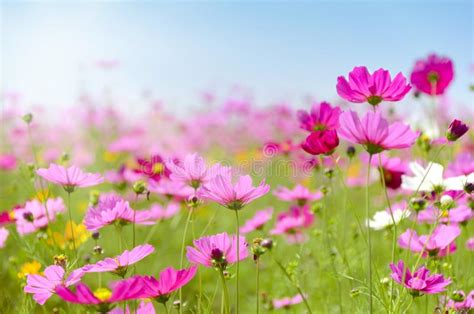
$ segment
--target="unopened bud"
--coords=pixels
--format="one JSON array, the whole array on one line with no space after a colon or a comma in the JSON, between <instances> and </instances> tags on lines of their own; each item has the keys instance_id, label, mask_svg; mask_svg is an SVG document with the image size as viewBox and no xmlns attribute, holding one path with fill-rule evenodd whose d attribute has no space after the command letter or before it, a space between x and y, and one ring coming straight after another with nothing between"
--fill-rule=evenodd
<instances>
[{"instance_id":1,"label":"unopened bud","mask_svg":"<svg viewBox=\"0 0 474 314\"><path fill-rule=\"evenodd\" d=\"M101 248L102 247L98 245L93 248L93 252L98 255L104 254L103 253L103 249Z\"/></svg>"},{"instance_id":2,"label":"unopened bud","mask_svg":"<svg viewBox=\"0 0 474 314\"><path fill-rule=\"evenodd\" d=\"M100 234L99 231L96 231L92 233L92 237L94 240L98 240L100 238Z\"/></svg>"},{"instance_id":3,"label":"unopened bud","mask_svg":"<svg viewBox=\"0 0 474 314\"><path fill-rule=\"evenodd\" d=\"M349 158L353 158L355 156L356 152L356 150L354 146L349 146L346 151L346 153Z\"/></svg>"},{"instance_id":4,"label":"unopened bud","mask_svg":"<svg viewBox=\"0 0 474 314\"><path fill-rule=\"evenodd\" d=\"M30 113L26 114L21 118L28 124L30 124L31 123L33 119L33 115Z\"/></svg>"},{"instance_id":5,"label":"unopened bud","mask_svg":"<svg viewBox=\"0 0 474 314\"><path fill-rule=\"evenodd\" d=\"M451 122L446 134L446 138L450 141L455 141L464 135L469 129L469 128L466 124L459 120L456 119Z\"/></svg>"},{"instance_id":6,"label":"unopened bud","mask_svg":"<svg viewBox=\"0 0 474 314\"><path fill-rule=\"evenodd\" d=\"M144 193L146 190L146 183L142 181L138 181L133 184L133 191L137 194L139 195Z\"/></svg>"},{"instance_id":7,"label":"unopened bud","mask_svg":"<svg viewBox=\"0 0 474 314\"><path fill-rule=\"evenodd\" d=\"M418 212L426 208L427 203L426 202L423 198L414 198L410 200L410 204L409 204L411 209L412 209L416 212Z\"/></svg>"},{"instance_id":8,"label":"unopened bud","mask_svg":"<svg viewBox=\"0 0 474 314\"><path fill-rule=\"evenodd\" d=\"M266 238L261 241L261 246L269 250L271 250L274 246L275 244L272 239Z\"/></svg>"}]
</instances>

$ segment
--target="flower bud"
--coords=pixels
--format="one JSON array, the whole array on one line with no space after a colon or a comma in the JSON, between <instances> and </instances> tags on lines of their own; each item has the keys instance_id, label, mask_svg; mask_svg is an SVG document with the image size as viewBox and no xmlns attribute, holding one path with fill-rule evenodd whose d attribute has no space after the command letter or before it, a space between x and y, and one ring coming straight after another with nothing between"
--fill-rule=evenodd
<instances>
[{"instance_id":1,"label":"flower bud","mask_svg":"<svg viewBox=\"0 0 474 314\"><path fill-rule=\"evenodd\" d=\"M266 238L261 241L261 246L269 250L271 250L275 245L275 244L272 239Z\"/></svg>"},{"instance_id":2,"label":"flower bud","mask_svg":"<svg viewBox=\"0 0 474 314\"><path fill-rule=\"evenodd\" d=\"M133 184L133 191L137 194L139 195L144 193L146 190L146 183L142 181L138 181Z\"/></svg>"},{"instance_id":3,"label":"flower bud","mask_svg":"<svg viewBox=\"0 0 474 314\"><path fill-rule=\"evenodd\" d=\"M446 135L446 138L450 141L455 141L464 135L469 129L469 127L461 121L456 119L454 120L453 120L448 128Z\"/></svg>"},{"instance_id":4,"label":"flower bud","mask_svg":"<svg viewBox=\"0 0 474 314\"><path fill-rule=\"evenodd\" d=\"M416 212L418 212L426 208L427 203L426 202L423 198L413 198L410 200L409 207L412 209Z\"/></svg>"},{"instance_id":5,"label":"flower bud","mask_svg":"<svg viewBox=\"0 0 474 314\"><path fill-rule=\"evenodd\" d=\"M353 158L355 156L356 152L356 150L354 146L349 146L348 148L347 146L346 153L349 158Z\"/></svg>"},{"instance_id":6,"label":"flower bud","mask_svg":"<svg viewBox=\"0 0 474 314\"><path fill-rule=\"evenodd\" d=\"M103 250L101 247L101 246L98 245L94 247L93 250L94 254L100 255L103 254L104 251Z\"/></svg>"},{"instance_id":7,"label":"flower bud","mask_svg":"<svg viewBox=\"0 0 474 314\"><path fill-rule=\"evenodd\" d=\"M179 300L177 300L173 302L173 308L177 310L179 310L181 306L181 301Z\"/></svg>"},{"instance_id":8,"label":"flower bud","mask_svg":"<svg viewBox=\"0 0 474 314\"><path fill-rule=\"evenodd\" d=\"M28 124L30 124L31 123L33 119L33 115L30 113L26 114L21 118Z\"/></svg>"},{"instance_id":9,"label":"flower bud","mask_svg":"<svg viewBox=\"0 0 474 314\"><path fill-rule=\"evenodd\" d=\"M93 190L89 192L89 202L92 206L96 206L98 204L100 195L100 192L96 190Z\"/></svg>"},{"instance_id":10,"label":"flower bud","mask_svg":"<svg viewBox=\"0 0 474 314\"><path fill-rule=\"evenodd\" d=\"M464 191L468 194L472 194L474 191L474 183L469 182L467 183L466 183L464 187Z\"/></svg>"},{"instance_id":11,"label":"flower bud","mask_svg":"<svg viewBox=\"0 0 474 314\"><path fill-rule=\"evenodd\" d=\"M65 152L61 155L61 162L65 163L69 161L70 159L70 157L69 153Z\"/></svg>"},{"instance_id":12,"label":"flower bud","mask_svg":"<svg viewBox=\"0 0 474 314\"><path fill-rule=\"evenodd\" d=\"M99 231L96 231L92 233L92 237L94 240L98 240L100 238L100 234Z\"/></svg>"},{"instance_id":13,"label":"flower bud","mask_svg":"<svg viewBox=\"0 0 474 314\"><path fill-rule=\"evenodd\" d=\"M459 290L454 290L451 295L451 299L456 302L461 302L465 300L465 296L464 292Z\"/></svg>"}]
</instances>

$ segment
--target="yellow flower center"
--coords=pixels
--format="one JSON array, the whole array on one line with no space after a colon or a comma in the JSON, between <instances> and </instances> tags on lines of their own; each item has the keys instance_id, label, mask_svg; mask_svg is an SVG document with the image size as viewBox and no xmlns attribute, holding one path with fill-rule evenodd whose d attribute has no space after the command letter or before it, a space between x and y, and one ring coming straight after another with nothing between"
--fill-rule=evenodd
<instances>
[{"instance_id":1,"label":"yellow flower center","mask_svg":"<svg viewBox=\"0 0 474 314\"><path fill-rule=\"evenodd\" d=\"M157 163L153 165L152 170L153 174L159 174L163 172L164 168L163 164L161 163Z\"/></svg>"},{"instance_id":2,"label":"yellow flower center","mask_svg":"<svg viewBox=\"0 0 474 314\"><path fill-rule=\"evenodd\" d=\"M93 295L102 302L104 302L108 300L111 296L112 295L111 291L105 288L99 288L94 291Z\"/></svg>"}]
</instances>

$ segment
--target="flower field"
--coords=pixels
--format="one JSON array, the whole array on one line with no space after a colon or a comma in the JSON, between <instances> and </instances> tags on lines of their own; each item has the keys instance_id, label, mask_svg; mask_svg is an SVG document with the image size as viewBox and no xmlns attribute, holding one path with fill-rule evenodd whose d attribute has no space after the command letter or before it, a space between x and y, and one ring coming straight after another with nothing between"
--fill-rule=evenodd
<instances>
[{"instance_id":1,"label":"flower field","mask_svg":"<svg viewBox=\"0 0 474 314\"><path fill-rule=\"evenodd\" d=\"M75 105L53 117L43 108L24 110L13 93L2 99L0 162L0 207L1 313L228 313L467 313L474 308L474 233L473 224L474 159L473 108L466 108L460 116L453 115L446 95L456 74L453 59L434 54L416 60L411 73L394 73L357 66L333 80L338 98L328 101L321 99L305 104L279 104L263 107L244 95L218 99L211 93L204 94L197 109L182 116L171 113L167 105L149 98L145 114L119 109L113 102L99 101L83 93ZM416 123L403 105L422 104L424 120Z\"/></svg>"}]
</instances>

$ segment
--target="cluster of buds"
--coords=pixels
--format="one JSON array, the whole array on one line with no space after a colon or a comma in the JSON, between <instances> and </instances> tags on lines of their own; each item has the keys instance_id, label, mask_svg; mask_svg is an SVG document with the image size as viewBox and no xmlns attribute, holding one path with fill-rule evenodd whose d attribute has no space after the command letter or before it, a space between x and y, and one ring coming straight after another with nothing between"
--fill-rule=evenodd
<instances>
[{"instance_id":1,"label":"cluster of buds","mask_svg":"<svg viewBox=\"0 0 474 314\"><path fill-rule=\"evenodd\" d=\"M251 253L252 251L254 261L257 261L260 257L262 255L273 248L274 244L273 240L269 239L255 238L252 242L251 249Z\"/></svg>"},{"instance_id":2,"label":"cluster of buds","mask_svg":"<svg viewBox=\"0 0 474 314\"><path fill-rule=\"evenodd\" d=\"M65 269L66 269L68 261L68 257L63 254L59 254L61 255L55 255L54 258L54 265L60 266Z\"/></svg>"}]
</instances>

